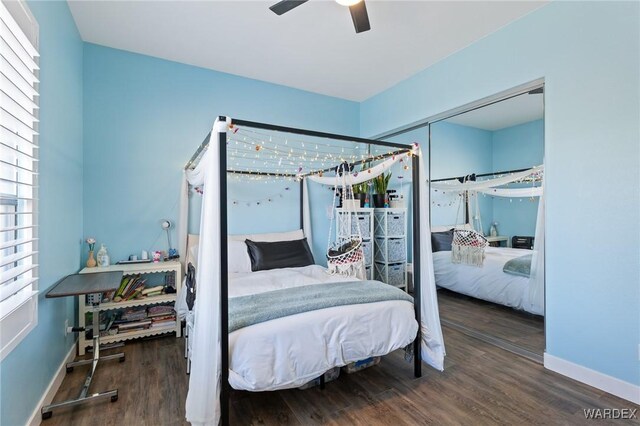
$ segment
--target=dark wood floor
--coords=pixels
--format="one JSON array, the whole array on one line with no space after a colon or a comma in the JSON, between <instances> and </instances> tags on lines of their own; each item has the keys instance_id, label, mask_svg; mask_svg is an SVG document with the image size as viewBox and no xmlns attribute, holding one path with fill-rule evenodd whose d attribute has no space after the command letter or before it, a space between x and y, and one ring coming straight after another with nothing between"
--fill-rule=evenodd
<instances>
[{"instance_id":1,"label":"dark wood floor","mask_svg":"<svg viewBox=\"0 0 640 426\"><path fill-rule=\"evenodd\" d=\"M444 289L438 289L438 302L441 319L449 321L474 330L506 341L540 355L544 353L545 348L544 321L543 317L466 296Z\"/></svg>"},{"instance_id":2,"label":"dark wood floor","mask_svg":"<svg viewBox=\"0 0 640 426\"><path fill-rule=\"evenodd\" d=\"M254 393L233 391L231 419L233 425L427 425L490 425L595 424L584 419L583 408L639 408L633 404L549 371L537 364L448 328L443 328L447 353L445 372L439 372L425 366L423 378L414 379L412 364L405 362L401 350L386 356L379 365L352 375L341 374L338 380L328 383L324 391L317 389ZM56 412L52 418L43 422L44 426L69 425L185 425L183 408L189 380L184 372L183 339L166 338L128 343L125 348L126 362L111 361L99 367L92 390L99 391L119 387L119 401L112 403L105 401ZM59 401L76 396L87 369L79 367L66 377L55 399ZM596 424L609 424L599 419ZM628 419L620 424L633 424Z\"/></svg>"}]
</instances>

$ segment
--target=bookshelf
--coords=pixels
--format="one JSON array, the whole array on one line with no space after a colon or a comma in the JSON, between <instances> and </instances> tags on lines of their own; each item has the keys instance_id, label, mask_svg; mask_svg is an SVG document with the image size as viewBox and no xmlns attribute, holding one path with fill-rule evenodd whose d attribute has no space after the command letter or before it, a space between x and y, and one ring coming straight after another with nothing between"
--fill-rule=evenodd
<instances>
[{"instance_id":1,"label":"bookshelf","mask_svg":"<svg viewBox=\"0 0 640 426\"><path fill-rule=\"evenodd\" d=\"M106 302L99 305L99 312L110 310L175 303L177 295L182 284L181 264L177 261L168 261L166 262L140 264L114 265L105 267L83 268L79 274L84 274L115 271L121 271L123 276L173 273L177 292L173 294L167 294L139 299L117 302ZM180 321L176 321L176 326L164 326L152 327L148 329L125 332L113 335L101 336L101 343L114 343L139 338L175 332L177 337L181 337L181 330ZM87 304L86 295L79 296L78 325L83 328L86 323L86 314L93 311L93 307ZM78 355L84 355L87 347L92 345L92 339L87 339L84 331L78 335Z\"/></svg>"}]
</instances>

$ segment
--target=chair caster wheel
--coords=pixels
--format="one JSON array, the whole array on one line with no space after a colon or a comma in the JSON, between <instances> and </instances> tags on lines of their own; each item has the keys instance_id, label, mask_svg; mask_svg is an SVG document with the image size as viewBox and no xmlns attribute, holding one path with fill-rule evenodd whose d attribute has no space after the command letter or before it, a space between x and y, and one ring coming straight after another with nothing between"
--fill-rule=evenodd
<instances>
[{"instance_id":1,"label":"chair caster wheel","mask_svg":"<svg viewBox=\"0 0 640 426\"><path fill-rule=\"evenodd\" d=\"M66 373L70 373L73 372L74 368L75 367L66 367Z\"/></svg>"},{"instance_id":2,"label":"chair caster wheel","mask_svg":"<svg viewBox=\"0 0 640 426\"><path fill-rule=\"evenodd\" d=\"M52 417L52 413L51 411L49 412L42 413L42 420L46 420Z\"/></svg>"},{"instance_id":3,"label":"chair caster wheel","mask_svg":"<svg viewBox=\"0 0 640 426\"><path fill-rule=\"evenodd\" d=\"M111 396L111 401L112 403L117 401L118 399L118 395L113 395L115 396Z\"/></svg>"},{"instance_id":4,"label":"chair caster wheel","mask_svg":"<svg viewBox=\"0 0 640 426\"><path fill-rule=\"evenodd\" d=\"M125 362L125 358L126 360L125 356L122 356L119 360L120 364L121 363Z\"/></svg>"}]
</instances>

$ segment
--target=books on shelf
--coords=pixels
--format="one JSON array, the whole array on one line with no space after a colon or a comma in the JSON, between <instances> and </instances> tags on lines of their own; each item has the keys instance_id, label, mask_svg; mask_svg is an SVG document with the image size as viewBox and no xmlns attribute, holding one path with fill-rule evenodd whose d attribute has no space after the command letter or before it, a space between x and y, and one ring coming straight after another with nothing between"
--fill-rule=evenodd
<instances>
[{"instance_id":1,"label":"books on shelf","mask_svg":"<svg viewBox=\"0 0 640 426\"><path fill-rule=\"evenodd\" d=\"M146 280L142 279L140 275L136 275L132 276L124 276L118 289L114 291L104 293L102 297L102 303L112 302L116 303L125 301L145 299L145 298L159 296L165 294L164 287L165 286L159 285L152 287L145 287Z\"/></svg>"},{"instance_id":2,"label":"books on shelf","mask_svg":"<svg viewBox=\"0 0 640 426\"><path fill-rule=\"evenodd\" d=\"M169 305L158 305L149 307L142 306L103 312L100 316L101 322L101 336L111 336L115 335L160 328L165 329L174 329L177 325L176 313L173 306Z\"/></svg>"}]
</instances>

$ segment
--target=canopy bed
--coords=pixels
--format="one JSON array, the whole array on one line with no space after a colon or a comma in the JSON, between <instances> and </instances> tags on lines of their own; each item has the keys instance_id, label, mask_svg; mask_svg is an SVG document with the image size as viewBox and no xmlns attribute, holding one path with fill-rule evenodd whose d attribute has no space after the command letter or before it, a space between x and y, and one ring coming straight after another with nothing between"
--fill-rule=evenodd
<instances>
[{"instance_id":1,"label":"canopy bed","mask_svg":"<svg viewBox=\"0 0 640 426\"><path fill-rule=\"evenodd\" d=\"M186 166L181 190L180 229L181 253L186 253L189 186L202 188L202 202L196 268L197 295L193 312L191 371L186 407L187 420L193 424L229 424L229 388L259 391L297 387L323 374L329 369L371 355L383 355L412 342L415 376L420 377L422 359L438 370L443 370L444 348L439 319L431 254L428 207L427 185L419 185L420 176L426 176L419 146L385 142L221 117L216 120L212 130ZM319 266L304 260L292 266L281 262L284 256L270 256L290 246L307 246L312 236L308 182L347 188L378 176L400 161L407 161L412 167L413 247L414 293L412 298L400 290L376 281L356 281L341 268L335 268L332 276ZM259 177L283 177L300 181L300 224L303 232L297 235L228 236L227 178L237 174ZM257 130L303 137L387 147L391 151L374 157L369 154L347 157L327 151L322 159L317 152L308 171L300 166L295 173L285 172L282 165L286 152L259 138ZM230 165L228 159L242 156L230 152L229 143L246 143L255 151L270 150L261 168ZM349 168L367 163L368 168L360 173L335 172L339 163L348 163ZM261 261L274 262L271 267L255 267ZM250 261L238 261L248 250ZM237 136L238 129L244 129L244 140ZM327 252L330 269L332 260L330 246ZM300 302L314 306L300 310ZM275 306L279 312L266 309L265 305ZM316 143L315 150L320 153L323 147ZM304 159L301 148L297 157Z\"/></svg>"},{"instance_id":2,"label":"canopy bed","mask_svg":"<svg viewBox=\"0 0 640 426\"><path fill-rule=\"evenodd\" d=\"M484 251L484 258L481 265L471 265L463 263L456 263L452 260L451 249L452 229L460 226L442 226L432 229L432 239L434 270L436 285L469 296L521 310L538 315L544 315L544 226L543 165L528 169L493 173L489 176L498 176L488 180L450 179L439 179L430 182L431 190L458 196L464 204L465 216L465 228L482 230L481 220L477 208L479 195L486 195L496 197L539 199L536 229L533 249L529 250L504 247L487 247ZM508 184L525 182L527 184L516 187L504 187Z\"/></svg>"}]
</instances>

